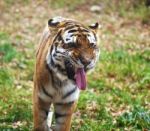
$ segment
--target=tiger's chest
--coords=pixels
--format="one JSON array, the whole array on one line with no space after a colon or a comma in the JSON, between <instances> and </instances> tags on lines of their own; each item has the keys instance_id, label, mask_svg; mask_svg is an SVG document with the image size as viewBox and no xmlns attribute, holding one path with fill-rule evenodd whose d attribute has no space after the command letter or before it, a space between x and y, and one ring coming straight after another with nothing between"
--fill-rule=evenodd
<instances>
[{"instance_id":1,"label":"tiger's chest","mask_svg":"<svg viewBox=\"0 0 150 131\"><path fill-rule=\"evenodd\" d=\"M45 93L41 94L41 98L44 98L47 102L56 103L66 103L77 100L79 97L80 90L79 89L75 83L75 82L69 79L65 79L65 80L60 82L59 80L55 80L55 84L51 82L49 82L46 86L45 84L45 88L47 93L48 94L52 97L49 97L45 96Z\"/></svg>"},{"instance_id":2,"label":"tiger's chest","mask_svg":"<svg viewBox=\"0 0 150 131\"><path fill-rule=\"evenodd\" d=\"M73 81L68 79L69 80L65 80L64 83L62 81L62 86L57 88L59 89L56 90L56 95L54 99L54 102L56 103L59 102L57 103L61 102L64 103L68 103L68 102L77 100L79 96L79 92L80 92L78 87L77 86Z\"/></svg>"}]
</instances>

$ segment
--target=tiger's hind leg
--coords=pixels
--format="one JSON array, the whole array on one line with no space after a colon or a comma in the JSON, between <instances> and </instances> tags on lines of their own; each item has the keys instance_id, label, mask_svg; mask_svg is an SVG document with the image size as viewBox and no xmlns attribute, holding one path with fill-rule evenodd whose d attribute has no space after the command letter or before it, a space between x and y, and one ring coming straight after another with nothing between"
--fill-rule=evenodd
<instances>
[{"instance_id":1,"label":"tiger's hind leg","mask_svg":"<svg viewBox=\"0 0 150 131\"><path fill-rule=\"evenodd\" d=\"M70 131L71 123L71 119L76 106L76 102L70 102L68 103L64 103L66 104L60 103L58 103L54 105L55 113L55 117L56 123L55 127L51 128L55 131Z\"/></svg>"},{"instance_id":2,"label":"tiger's hind leg","mask_svg":"<svg viewBox=\"0 0 150 131\"><path fill-rule=\"evenodd\" d=\"M50 131L50 128L48 127L47 120L48 115L49 111L49 110L51 103L47 102L46 102L38 96L39 92L35 90L39 90L36 88L34 88L33 97L33 111L34 127L34 131Z\"/></svg>"}]
</instances>

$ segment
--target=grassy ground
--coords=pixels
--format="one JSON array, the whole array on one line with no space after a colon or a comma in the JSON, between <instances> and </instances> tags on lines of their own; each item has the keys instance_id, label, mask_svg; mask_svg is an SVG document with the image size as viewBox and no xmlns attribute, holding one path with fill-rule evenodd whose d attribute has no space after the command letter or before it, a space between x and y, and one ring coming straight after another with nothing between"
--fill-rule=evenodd
<instances>
[{"instance_id":1,"label":"grassy ground","mask_svg":"<svg viewBox=\"0 0 150 131\"><path fill-rule=\"evenodd\" d=\"M44 1L40 0L31 2L27 0L23 1L19 0L14 1L10 0L0 1L1 12L0 29L0 110L0 131L27 131L32 129L32 94L33 84L32 80L35 57L35 50L42 30L47 20L53 16L60 15L67 17L74 18L83 21L87 24L98 21L102 24L99 37L101 38L100 46L101 50L101 56L96 68L95 71L88 75L88 90L82 92L78 104L74 117L72 127L72 131L118 131L122 130L133 131L145 131L150 130L150 27L149 22L150 10L140 3L122 3L115 0L110 4L108 0L100 3L96 0L89 2L85 0L70 3L63 0L60 2L59 0L53 1ZM95 4L100 5L101 9L99 12L94 12L90 11L90 7Z\"/></svg>"}]
</instances>

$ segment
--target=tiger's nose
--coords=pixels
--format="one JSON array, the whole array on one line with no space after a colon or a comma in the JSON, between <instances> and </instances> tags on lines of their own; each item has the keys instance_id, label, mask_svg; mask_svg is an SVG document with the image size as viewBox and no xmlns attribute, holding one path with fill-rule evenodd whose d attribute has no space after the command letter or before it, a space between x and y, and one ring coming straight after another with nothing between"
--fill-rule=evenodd
<instances>
[{"instance_id":1,"label":"tiger's nose","mask_svg":"<svg viewBox=\"0 0 150 131\"><path fill-rule=\"evenodd\" d=\"M81 55L80 58L79 58L82 64L85 66L89 65L91 61L89 61L91 60L87 58L83 58Z\"/></svg>"}]
</instances>

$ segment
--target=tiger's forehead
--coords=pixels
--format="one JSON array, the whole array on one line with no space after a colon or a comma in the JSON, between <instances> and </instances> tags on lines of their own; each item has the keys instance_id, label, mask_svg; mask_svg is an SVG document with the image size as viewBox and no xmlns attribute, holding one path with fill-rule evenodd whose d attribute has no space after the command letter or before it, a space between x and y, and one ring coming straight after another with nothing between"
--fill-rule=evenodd
<instances>
[{"instance_id":1,"label":"tiger's forehead","mask_svg":"<svg viewBox=\"0 0 150 131\"><path fill-rule=\"evenodd\" d=\"M61 27L63 31L62 32L62 37L65 44L72 43L76 43L78 35L82 35L86 36L87 40L88 38L89 43L97 44L96 43L96 36L94 32L87 27L80 23L74 20L65 18L58 16L59 17L54 17L51 22L51 23L55 25L56 24L59 26L57 27Z\"/></svg>"},{"instance_id":2,"label":"tiger's forehead","mask_svg":"<svg viewBox=\"0 0 150 131\"><path fill-rule=\"evenodd\" d=\"M85 35L89 42L90 43L96 44L96 37L94 33L90 30L89 29L84 27L77 24L73 25L71 25L66 27L64 30L63 35L62 33L62 37L64 41L64 43L68 44L69 43L76 43L78 36Z\"/></svg>"}]
</instances>

